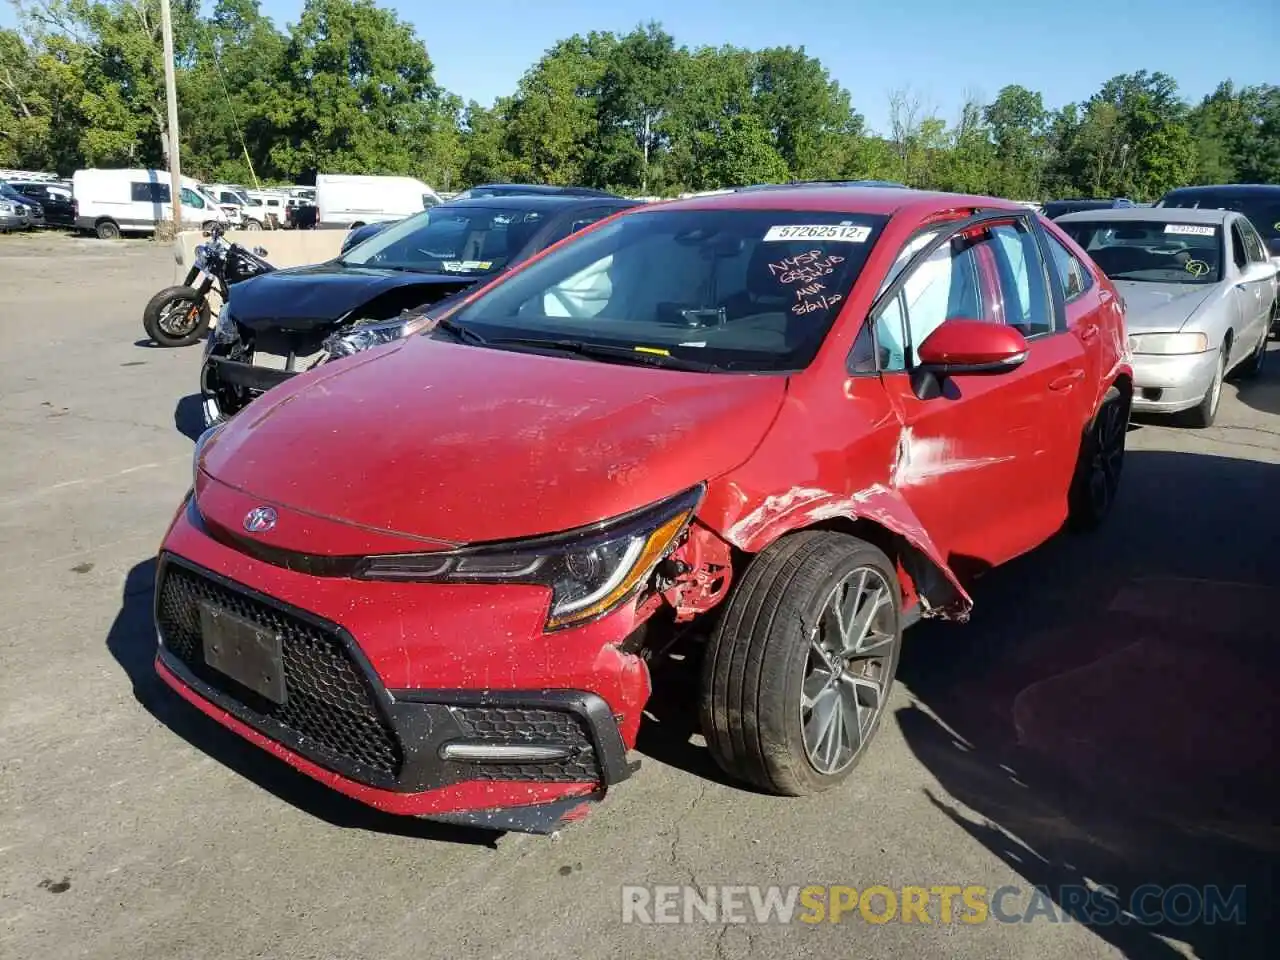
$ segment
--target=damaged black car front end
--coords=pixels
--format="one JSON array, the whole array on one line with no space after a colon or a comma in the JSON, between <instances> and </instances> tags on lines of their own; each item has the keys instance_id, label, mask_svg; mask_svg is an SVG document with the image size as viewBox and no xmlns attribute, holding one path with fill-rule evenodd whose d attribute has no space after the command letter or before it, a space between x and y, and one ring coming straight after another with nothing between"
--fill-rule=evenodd
<instances>
[{"instance_id":1,"label":"damaged black car front end","mask_svg":"<svg viewBox=\"0 0 1280 960\"><path fill-rule=\"evenodd\" d=\"M463 295L476 281L472 279L398 288L396 294L362 306L333 319L297 317L243 318L237 315L234 294L207 340L200 385L206 426L216 424L234 415L272 387L322 364L404 337L424 328L431 320L427 308L446 308L455 295Z\"/></svg>"},{"instance_id":2,"label":"damaged black car front end","mask_svg":"<svg viewBox=\"0 0 1280 960\"><path fill-rule=\"evenodd\" d=\"M324 363L406 336L424 327L456 299L586 226L640 204L610 195L534 194L477 198L439 205L387 226L327 263L278 270L236 284L207 344L200 381L205 420L209 426L237 413L255 398L281 382Z\"/></svg>"}]
</instances>

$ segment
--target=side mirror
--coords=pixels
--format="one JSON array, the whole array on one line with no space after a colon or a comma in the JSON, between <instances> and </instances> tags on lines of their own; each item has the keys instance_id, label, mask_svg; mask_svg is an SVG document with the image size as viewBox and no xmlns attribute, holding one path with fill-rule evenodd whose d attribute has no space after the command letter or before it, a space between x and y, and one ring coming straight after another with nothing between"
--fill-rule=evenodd
<instances>
[{"instance_id":1,"label":"side mirror","mask_svg":"<svg viewBox=\"0 0 1280 960\"><path fill-rule=\"evenodd\" d=\"M931 333L919 347L919 370L941 376L960 374L1001 374L1015 369L1025 361L1029 347L1023 335L1015 329L1003 324L967 319L953 319L945 322Z\"/></svg>"}]
</instances>

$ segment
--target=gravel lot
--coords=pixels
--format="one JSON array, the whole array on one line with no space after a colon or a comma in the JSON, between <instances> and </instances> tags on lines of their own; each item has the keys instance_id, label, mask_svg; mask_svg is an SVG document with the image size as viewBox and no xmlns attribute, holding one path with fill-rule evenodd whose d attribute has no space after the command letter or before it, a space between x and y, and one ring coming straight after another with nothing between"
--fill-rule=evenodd
<instances>
[{"instance_id":1,"label":"gravel lot","mask_svg":"<svg viewBox=\"0 0 1280 960\"><path fill-rule=\"evenodd\" d=\"M814 956L996 958L1262 956L1269 932L1280 830L1276 823L1280 562L1280 346L1260 383L1225 391L1219 425L1200 433L1149 423L1134 428L1119 512L1099 535L1062 538L981 582L970 625L922 625L909 635L894 712L855 779L835 794L797 802L758 796L722 782L689 727L687 673L672 663L641 741L644 768L586 820L553 839L466 831L377 815L324 790L224 731L173 696L152 674L152 556L189 479L199 347L165 351L139 343L143 302L176 278L169 247L142 241L110 243L56 237L0 237L0 658L0 955L7 957L195 958L668 957ZM1090 881L1129 892L1142 884L1249 885L1245 925L1086 928L1078 923L871 925L851 914L842 925L623 925L619 889L626 884L781 884L1054 886Z\"/></svg>"}]
</instances>

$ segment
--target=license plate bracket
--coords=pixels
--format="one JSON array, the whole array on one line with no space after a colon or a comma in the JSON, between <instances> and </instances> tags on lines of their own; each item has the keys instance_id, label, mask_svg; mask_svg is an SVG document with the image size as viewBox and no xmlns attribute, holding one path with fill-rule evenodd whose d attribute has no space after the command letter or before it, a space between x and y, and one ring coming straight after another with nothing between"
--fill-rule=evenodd
<instances>
[{"instance_id":1,"label":"license plate bracket","mask_svg":"<svg viewBox=\"0 0 1280 960\"><path fill-rule=\"evenodd\" d=\"M210 667L276 704L284 704L287 698L281 640L280 635L226 609L202 600L198 605L204 660Z\"/></svg>"}]
</instances>

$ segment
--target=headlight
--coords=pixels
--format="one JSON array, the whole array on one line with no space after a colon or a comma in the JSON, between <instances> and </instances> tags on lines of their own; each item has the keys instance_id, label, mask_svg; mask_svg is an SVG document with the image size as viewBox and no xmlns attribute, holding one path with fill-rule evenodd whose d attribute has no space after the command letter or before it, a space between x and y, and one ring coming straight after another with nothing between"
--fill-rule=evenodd
<instances>
[{"instance_id":1,"label":"headlight","mask_svg":"<svg viewBox=\"0 0 1280 960\"><path fill-rule=\"evenodd\" d=\"M344 357L386 343L412 335L432 323L432 318L424 314L421 314L385 322L361 324L330 336L324 343L324 347L331 357Z\"/></svg>"},{"instance_id":2,"label":"headlight","mask_svg":"<svg viewBox=\"0 0 1280 960\"><path fill-rule=\"evenodd\" d=\"M8 202L0 201L0 212L5 213L14 213L14 205Z\"/></svg>"},{"instance_id":3,"label":"headlight","mask_svg":"<svg viewBox=\"0 0 1280 960\"><path fill-rule=\"evenodd\" d=\"M703 484L660 503L594 526L545 537L467 547L443 552L365 557L355 574L366 579L455 583L501 583L546 586L552 591L546 628L550 630L582 624L605 615L633 595L685 530L705 490Z\"/></svg>"},{"instance_id":4,"label":"headlight","mask_svg":"<svg viewBox=\"0 0 1280 960\"><path fill-rule=\"evenodd\" d=\"M1166 333L1164 334L1137 334L1129 337L1129 348L1135 354L1171 355L1200 353L1209 350L1209 341L1207 335L1202 333Z\"/></svg>"},{"instance_id":5,"label":"headlight","mask_svg":"<svg viewBox=\"0 0 1280 960\"><path fill-rule=\"evenodd\" d=\"M196 480L198 476L200 461L203 451L207 444L218 430L224 425L217 424L204 430L196 440L193 451L192 476L192 484L194 489Z\"/></svg>"},{"instance_id":6,"label":"headlight","mask_svg":"<svg viewBox=\"0 0 1280 960\"><path fill-rule=\"evenodd\" d=\"M214 343L225 344L237 341L239 337L230 309L229 303L225 303L220 310L217 321L209 338L206 345L206 353L210 352Z\"/></svg>"}]
</instances>

